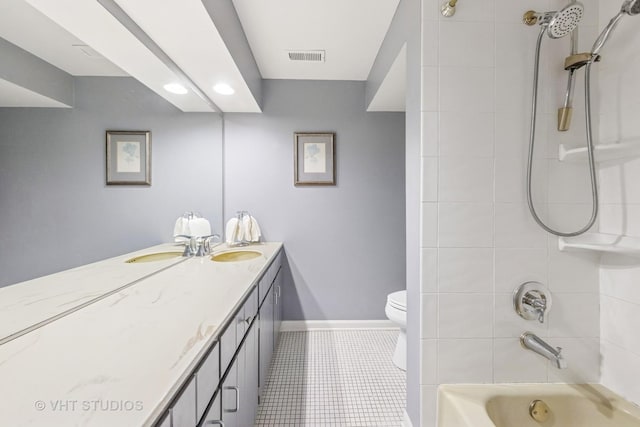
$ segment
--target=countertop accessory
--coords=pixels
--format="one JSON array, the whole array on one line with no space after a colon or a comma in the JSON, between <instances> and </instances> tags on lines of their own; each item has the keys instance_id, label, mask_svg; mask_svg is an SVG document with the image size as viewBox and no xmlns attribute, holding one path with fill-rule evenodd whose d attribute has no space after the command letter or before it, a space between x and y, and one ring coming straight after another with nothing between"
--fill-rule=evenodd
<instances>
[{"instance_id":1,"label":"countertop accessory","mask_svg":"<svg viewBox=\"0 0 640 427\"><path fill-rule=\"evenodd\" d=\"M296 132L294 135L294 186L336 185L335 168L335 133L329 132Z\"/></svg>"},{"instance_id":2,"label":"countertop accessory","mask_svg":"<svg viewBox=\"0 0 640 427\"><path fill-rule=\"evenodd\" d=\"M256 220L252 217L248 211L241 210L243 211L237 211L236 217L228 221L226 228L226 241L228 245L232 247L245 246L254 243L260 242L261 232Z\"/></svg>"},{"instance_id":3,"label":"countertop accessory","mask_svg":"<svg viewBox=\"0 0 640 427\"><path fill-rule=\"evenodd\" d=\"M151 185L151 131L116 131L108 130L106 133L106 185Z\"/></svg>"}]
</instances>

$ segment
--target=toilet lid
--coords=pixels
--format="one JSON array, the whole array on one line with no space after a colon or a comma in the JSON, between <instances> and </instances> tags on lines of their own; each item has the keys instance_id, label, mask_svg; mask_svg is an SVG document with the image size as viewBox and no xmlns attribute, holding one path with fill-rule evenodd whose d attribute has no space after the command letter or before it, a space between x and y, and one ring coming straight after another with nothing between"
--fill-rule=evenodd
<instances>
[{"instance_id":1,"label":"toilet lid","mask_svg":"<svg viewBox=\"0 0 640 427\"><path fill-rule=\"evenodd\" d=\"M406 290L404 291L400 291L389 294L387 298L387 301L389 305L399 310L406 311Z\"/></svg>"}]
</instances>

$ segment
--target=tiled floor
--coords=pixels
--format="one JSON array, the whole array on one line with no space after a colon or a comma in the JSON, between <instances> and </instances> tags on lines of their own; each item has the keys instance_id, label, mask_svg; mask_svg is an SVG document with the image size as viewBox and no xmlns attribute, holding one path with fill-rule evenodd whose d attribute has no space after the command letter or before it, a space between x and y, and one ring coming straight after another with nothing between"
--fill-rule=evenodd
<instances>
[{"instance_id":1,"label":"tiled floor","mask_svg":"<svg viewBox=\"0 0 640 427\"><path fill-rule=\"evenodd\" d=\"M344 330L339 331L283 332L273 358L271 367L256 419L256 427L315 426L383 426L387 427L400 426L405 406L406 384L406 374L394 366L391 360L397 337L397 331Z\"/></svg>"}]
</instances>

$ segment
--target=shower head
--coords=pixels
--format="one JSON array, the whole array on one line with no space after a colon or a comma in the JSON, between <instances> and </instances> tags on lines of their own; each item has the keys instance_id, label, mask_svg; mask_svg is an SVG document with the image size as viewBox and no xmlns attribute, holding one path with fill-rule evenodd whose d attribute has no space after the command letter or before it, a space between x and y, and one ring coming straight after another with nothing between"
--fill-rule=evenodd
<instances>
[{"instance_id":1,"label":"shower head","mask_svg":"<svg viewBox=\"0 0 640 427\"><path fill-rule=\"evenodd\" d=\"M630 16L634 16L640 13L640 0L625 0L622 5L620 12L615 16L611 20L596 40L592 48L592 55L596 56L602 48L621 19L626 14Z\"/></svg>"},{"instance_id":2,"label":"shower head","mask_svg":"<svg viewBox=\"0 0 640 427\"><path fill-rule=\"evenodd\" d=\"M557 12L555 12L548 22L547 34L553 39L558 39L570 34L578 25L583 16L584 8L582 4L576 2L569 5Z\"/></svg>"},{"instance_id":3,"label":"shower head","mask_svg":"<svg viewBox=\"0 0 640 427\"><path fill-rule=\"evenodd\" d=\"M559 39L571 33L578 25L583 17L584 9L583 5L578 2L573 2L559 11L539 13L532 11L526 12L523 18L523 22L528 25L533 25L538 23L546 28L547 35L553 39ZM640 3L640 0L635 0L635 2Z\"/></svg>"},{"instance_id":4,"label":"shower head","mask_svg":"<svg viewBox=\"0 0 640 427\"><path fill-rule=\"evenodd\" d=\"M640 0L626 0L623 4L621 10L625 13L631 16L633 16L640 13Z\"/></svg>"}]
</instances>

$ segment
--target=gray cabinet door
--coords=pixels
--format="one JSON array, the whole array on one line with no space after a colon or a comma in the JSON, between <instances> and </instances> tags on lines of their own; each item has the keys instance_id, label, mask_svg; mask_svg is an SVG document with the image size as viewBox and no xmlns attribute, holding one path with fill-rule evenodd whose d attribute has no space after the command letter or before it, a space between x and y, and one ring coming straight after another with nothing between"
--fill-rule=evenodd
<instances>
[{"instance_id":1,"label":"gray cabinet door","mask_svg":"<svg viewBox=\"0 0 640 427\"><path fill-rule=\"evenodd\" d=\"M219 345L215 344L211 352L206 357L204 361L198 370L196 377L197 403L197 418L200 419L204 413L206 408L218 387L220 375L219 368Z\"/></svg>"},{"instance_id":2,"label":"gray cabinet door","mask_svg":"<svg viewBox=\"0 0 640 427\"><path fill-rule=\"evenodd\" d=\"M221 390L222 418L225 427L247 427L239 425L240 395L240 389L238 381L238 360L236 357L233 361L222 384Z\"/></svg>"},{"instance_id":3,"label":"gray cabinet door","mask_svg":"<svg viewBox=\"0 0 640 427\"><path fill-rule=\"evenodd\" d=\"M196 382L194 377L189 383L182 392L180 396L171 409L171 423L172 427L193 427L197 424L196 413Z\"/></svg>"},{"instance_id":4,"label":"gray cabinet door","mask_svg":"<svg viewBox=\"0 0 640 427\"><path fill-rule=\"evenodd\" d=\"M259 313L259 328L259 384L261 393L264 389L271 360L273 351L274 323L274 301L273 286L268 293Z\"/></svg>"},{"instance_id":5,"label":"gray cabinet door","mask_svg":"<svg viewBox=\"0 0 640 427\"><path fill-rule=\"evenodd\" d=\"M241 393L244 406L241 411L241 425L246 426L254 426L258 403L258 322L254 322L247 334L243 348L244 358L243 388Z\"/></svg>"}]
</instances>

